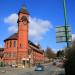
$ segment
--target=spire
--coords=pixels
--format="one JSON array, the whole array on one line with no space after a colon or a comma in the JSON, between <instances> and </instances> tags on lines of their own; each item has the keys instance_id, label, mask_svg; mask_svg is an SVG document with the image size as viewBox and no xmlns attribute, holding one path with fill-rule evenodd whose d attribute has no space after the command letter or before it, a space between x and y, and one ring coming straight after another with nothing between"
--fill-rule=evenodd
<instances>
[{"instance_id":1,"label":"spire","mask_svg":"<svg viewBox=\"0 0 75 75\"><path fill-rule=\"evenodd\" d=\"M18 14L21 13L28 14L29 16L29 12L27 10L25 5L22 5L21 9L20 9Z\"/></svg>"}]
</instances>

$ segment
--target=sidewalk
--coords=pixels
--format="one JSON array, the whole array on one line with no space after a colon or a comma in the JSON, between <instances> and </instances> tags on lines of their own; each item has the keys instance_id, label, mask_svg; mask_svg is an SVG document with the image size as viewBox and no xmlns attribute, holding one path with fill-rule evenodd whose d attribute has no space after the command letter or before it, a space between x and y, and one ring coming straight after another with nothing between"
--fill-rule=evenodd
<instances>
[{"instance_id":1,"label":"sidewalk","mask_svg":"<svg viewBox=\"0 0 75 75\"><path fill-rule=\"evenodd\" d=\"M5 73L12 73L16 74L18 71L18 73L23 72L27 72L34 71L35 67L34 65L32 68L32 65L29 69L29 67L26 67L22 68L24 67L13 68L9 66L7 67L0 67L0 75L3 73L4 74ZM46 63L42 65L46 66L44 67L46 67L51 63ZM6 74L8 75L10 74Z\"/></svg>"},{"instance_id":2,"label":"sidewalk","mask_svg":"<svg viewBox=\"0 0 75 75\"><path fill-rule=\"evenodd\" d=\"M0 70L11 70L18 69L16 70L23 69L28 69L26 70L35 68L35 66L33 67L17 67L19 68L11 67L0 67Z\"/></svg>"},{"instance_id":3,"label":"sidewalk","mask_svg":"<svg viewBox=\"0 0 75 75\"><path fill-rule=\"evenodd\" d=\"M0 67L0 75L17 75L17 73L28 72L33 71L35 67L26 68L28 67L22 68L17 68L5 67Z\"/></svg>"}]
</instances>

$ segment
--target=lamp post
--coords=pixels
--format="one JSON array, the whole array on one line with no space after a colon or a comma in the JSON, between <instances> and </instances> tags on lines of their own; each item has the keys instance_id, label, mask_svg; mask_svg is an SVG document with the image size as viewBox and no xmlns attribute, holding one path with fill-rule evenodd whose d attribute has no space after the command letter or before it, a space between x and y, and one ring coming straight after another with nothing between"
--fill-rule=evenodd
<instances>
[{"instance_id":1,"label":"lamp post","mask_svg":"<svg viewBox=\"0 0 75 75\"><path fill-rule=\"evenodd\" d=\"M44 53L43 52L44 57L44 64L45 62L45 50L43 51Z\"/></svg>"},{"instance_id":2,"label":"lamp post","mask_svg":"<svg viewBox=\"0 0 75 75\"><path fill-rule=\"evenodd\" d=\"M68 35L67 23L67 19L66 10L66 0L64 0L64 19L65 27L65 31L66 39L67 47L69 47Z\"/></svg>"},{"instance_id":3,"label":"lamp post","mask_svg":"<svg viewBox=\"0 0 75 75\"><path fill-rule=\"evenodd\" d=\"M29 67L30 69L30 65L31 55L29 55Z\"/></svg>"}]
</instances>

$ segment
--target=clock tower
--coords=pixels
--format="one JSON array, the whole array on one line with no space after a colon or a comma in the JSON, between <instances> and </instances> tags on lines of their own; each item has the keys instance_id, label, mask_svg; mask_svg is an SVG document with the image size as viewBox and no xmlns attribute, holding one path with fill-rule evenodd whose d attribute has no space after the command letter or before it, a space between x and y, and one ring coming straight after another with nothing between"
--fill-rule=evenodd
<instances>
[{"instance_id":1,"label":"clock tower","mask_svg":"<svg viewBox=\"0 0 75 75\"><path fill-rule=\"evenodd\" d=\"M28 55L28 25L29 21L28 20L29 14L26 8L24 6L19 10L18 15L18 22L17 20L18 26L18 36L17 45L18 43L17 50L17 62L19 63L23 63L21 62L23 58L24 59L27 59Z\"/></svg>"}]
</instances>

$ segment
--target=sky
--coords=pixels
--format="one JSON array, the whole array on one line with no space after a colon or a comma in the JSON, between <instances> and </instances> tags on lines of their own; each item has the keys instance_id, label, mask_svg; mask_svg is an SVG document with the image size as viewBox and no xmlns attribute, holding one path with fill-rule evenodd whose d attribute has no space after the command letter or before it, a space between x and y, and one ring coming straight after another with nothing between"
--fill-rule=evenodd
<instances>
[{"instance_id":1,"label":"sky","mask_svg":"<svg viewBox=\"0 0 75 75\"><path fill-rule=\"evenodd\" d=\"M30 40L36 44L39 43L41 47L41 48L46 49L48 47L52 48L54 52L55 50L55 53L58 49L62 49L62 48L66 47L66 43L56 43L56 27L59 26L63 26L64 24L64 15L63 4L63 0L0 0L0 47L4 47L4 39L8 38L11 35L16 32L17 32L17 24L18 12L23 5L25 5L29 13L30 13L29 20L30 24L29 22L29 40ZM72 26L71 27L72 36L74 39L75 35L75 11L74 13L75 7L74 9L75 5L75 0L66 0L67 14L67 21L68 25Z\"/></svg>"}]
</instances>

